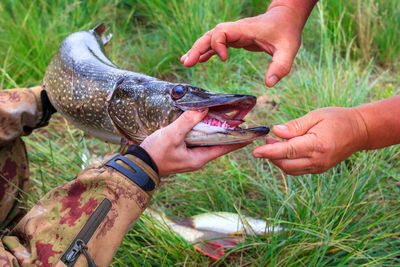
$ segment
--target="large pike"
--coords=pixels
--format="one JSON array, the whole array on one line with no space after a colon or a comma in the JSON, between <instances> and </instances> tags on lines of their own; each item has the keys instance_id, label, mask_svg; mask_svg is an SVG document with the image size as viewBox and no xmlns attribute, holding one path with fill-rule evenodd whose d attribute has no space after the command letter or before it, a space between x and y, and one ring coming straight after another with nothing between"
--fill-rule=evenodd
<instances>
[{"instance_id":1,"label":"large pike","mask_svg":"<svg viewBox=\"0 0 400 267\"><path fill-rule=\"evenodd\" d=\"M188 145L195 146L241 143L266 135L269 131L268 127L258 127L250 129L244 129L238 128L246 114L254 107L256 100L255 96L232 94L216 94L188 84L172 83L160 80L146 75L117 68L107 57L104 52L104 47L110 39L104 35L105 26L101 24L91 30L77 32L68 36L62 43L47 69L44 79L44 86L53 105L66 119L81 129L100 139L119 144L123 138L132 143L139 143L156 130L171 123L185 110L209 108L208 116L191 130L184 140Z\"/></svg>"}]
</instances>

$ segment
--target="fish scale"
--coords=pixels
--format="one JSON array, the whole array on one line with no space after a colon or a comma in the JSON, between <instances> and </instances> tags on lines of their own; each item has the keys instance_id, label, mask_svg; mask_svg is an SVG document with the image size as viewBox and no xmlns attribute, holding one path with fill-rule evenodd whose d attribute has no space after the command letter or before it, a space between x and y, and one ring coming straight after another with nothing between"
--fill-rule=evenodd
<instances>
[{"instance_id":1,"label":"fish scale","mask_svg":"<svg viewBox=\"0 0 400 267\"><path fill-rule=\"evenodd\" d=\"M130 143L139 143L154 131L168 125L180 116L184 110L209 107L211 112L220 112L211 110L215 107L226 106L228 110L234 107L242 112L240 116L243 117L255 106L255 96L242 95L216 94L188 84L174 83L163 81L147 75L120 69L109 60L104 52L104 46L110 40L103 35L105 29L104 25L100 24L92 30L76 32L68 36L61 44L59 49L52 59L46 71L43 84L52 104L68 121L96 137L109 142L118 143L125 139ZM201 133L193 129L185 139L188 144L199 145L212 145L245 142L267 134L268 130L266 126L238 131L210 133ZM237 116L226 119L238 120Z\"/></svg>"}]
</instances>

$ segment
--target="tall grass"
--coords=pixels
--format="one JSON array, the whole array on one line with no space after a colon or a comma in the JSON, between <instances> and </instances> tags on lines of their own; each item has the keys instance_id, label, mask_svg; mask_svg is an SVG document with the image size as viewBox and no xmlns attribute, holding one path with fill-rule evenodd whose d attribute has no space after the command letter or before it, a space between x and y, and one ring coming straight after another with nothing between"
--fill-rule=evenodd
<instances>
[{"instance_id":1,"label":"tall grass","mask_svg":"<svg viewBox=\"0 0 400 267\"><path fill-rule=\"evenodd\" d=\"M73 31L88 29L102 21L108 25L114 36L111 46L107 47L110 57L122 67L170 80L188 82L219 92L251 93L257 96L269 96L277 105L258 105L249 116L250 124L278 124L303 115L316 108L327 106L353 106L399 93L399 81L394 75L400 48L395 40L399 30L398 9L400 1L321 1L306 26L303 37L303 44L290 75L274 88L267 89L262 81L270 56L238 50L229 50L229 60L223 64L217 58L189 69L183 68L178 59L198 37L218 23L264 12L267 6L266 1L256 0L236 1L187 0L155 1L24 1L3 0L0 4L0 80L2 88L40 84L47 65L62 39ZM257 140L256 144L213 161L198 172L176 175L163 179L163 185L153 198L152 206L164 209L167 214L184 217L210 211L229 211L264 219L274 225L281 225L285 231L263 236L248 236L221 261L214 261L196 252L191 245L147 216L143 216L127 235L113 262L113 266L228 265L274 266L399 265L397 256L400 252L399 229L400 224L398 203L400 175L400 152L398 146L376 151L360 152L323 174L294 177L286 175L267 161L253 158L250 153L254 146L263 143ZM31 136L24 138L28 146L33 187L28 199L30 206L52 188L73 178L88 161L83 160L85 156L101 156L116 151L117 147L108 145L81 132L56 115L48 127L35 131Z\"/></svg>"},{"instance_id":2,"label":"tall grass","mask_svg":"<svg viewBox=\"0 0 400 267\"><path fill-rule=\"evenodd\" d=\"M348 43L355 41L352 52L354 57L368 63L371 59L375 59L378 64L390 67L398 67L398 60L400 53L400 44L396 39L400 32L400 16L399 12L400 6L400 1L355 0L349 1L341 1L329 0L327 1L321 1L320 6L326 12L325 23L331 33L329 37L333 42L338 38L346 41L342 46L342 51L346 51ZM337 23L341 25L340 33L336 33L337 27Z\"/></svg>"}]
</instances>

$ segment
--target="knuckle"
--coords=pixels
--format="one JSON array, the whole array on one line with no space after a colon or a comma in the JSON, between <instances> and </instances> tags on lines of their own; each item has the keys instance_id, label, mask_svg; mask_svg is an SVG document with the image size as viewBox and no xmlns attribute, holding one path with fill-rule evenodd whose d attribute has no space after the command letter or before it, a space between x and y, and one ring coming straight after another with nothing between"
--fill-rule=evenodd
<instances>
[{"instance_id":1,"label":"knuckle","mask_svg":"<svg viewBox=\"0 0 400 267\"><path fill-rule=\"evenodd\" d=\"M289 73L291 69L291 65L289 64L283 64L279 62L274 61L276 62L275 63L279 71L282 76L286 76Z\"/></svg>"},{"instance_id":2,"label":"knuckle","mask_svg":"<svg viewBox=\"0 0 400 267\"><path fill-rule=\"evenodd\" d=\"M294 128L295 132L302 132L302 127L303 129L301 122L300 124L300 120L292 120L291 122L291 126Z\"/></svg>"},{"instance_id":3,"label":"knuckle","mask_svg":"<svg viewBox=\"0 0 400 267\"><path fill-rule=\"evenodd\" d=\"M194 118L192 112L189 112L187 111L185 112L181 115L184 120L188 122L194 122Z\"/></svg>"},{"instance_id":4,"label":"knuckle","mask_svg":"<svg viewBox=\"0 0 400 267\"><path fill-rule=\"evenodd\" d=\"M225 28L227 24L227 22L223 22L225 23L220 23L216 25L215 29L218 31L224 31Z\"/></svg>"},{"instance_id":5,"label":"knuckle","mask_svg":"<svg viewBox=\"0 0 400 267\"><path fill-rule=\"evenodd\" d=\"M286 154L286 158L290 159L294 159L297 158L297 152L295 146L289 142L287 147Z\"/></svg>"},{"instance_id":6,"label":"knuckle","mask_svg":"<svg viewBox=\"0 0 400 267\"><path fill-rule=\"evenodd\" d=\"M208 31L203 35L206 36L211 36L213 34L214 30L215 29L213 29Z\"/></svg>"},{"instance_id":7,"label":"knuckle","mask_svg":"<svg viewBox=\"0 0 400 267\"><path fill-rule=\"evenodd\" d=\"M331 144L323 142L316 142L315 144L314 151L321 154L324 154L330 151L331 151L332 147L331 149L332 145Z\"/></svg>"}]
</instances>

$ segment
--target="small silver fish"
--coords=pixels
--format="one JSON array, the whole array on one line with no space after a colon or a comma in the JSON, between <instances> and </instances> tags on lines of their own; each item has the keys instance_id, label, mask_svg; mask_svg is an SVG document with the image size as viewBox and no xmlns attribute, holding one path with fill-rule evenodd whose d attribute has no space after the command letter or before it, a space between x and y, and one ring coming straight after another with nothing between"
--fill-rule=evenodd
<instances>
[{"instance_id":1,"label":"small silver fish","mask_svg":"<svg viewBox=\"0 0 400 267\"><path fill-rule=\"evenodd\" d=\"M275 227L268 225L266 221L249 217L242 217L235 213L227 212L212 212L199 214L189 218L169 217L162 211L156 211L149 208L144 213L181 236L188 242L192 244L195 249L208 256L215 259L220 259L225 253L225 249L234 248L243 238L242 234L259 235L264 235L270 232L277 232L282 231L282 227L276 225Z\"/></svg>"}]
</instances>

